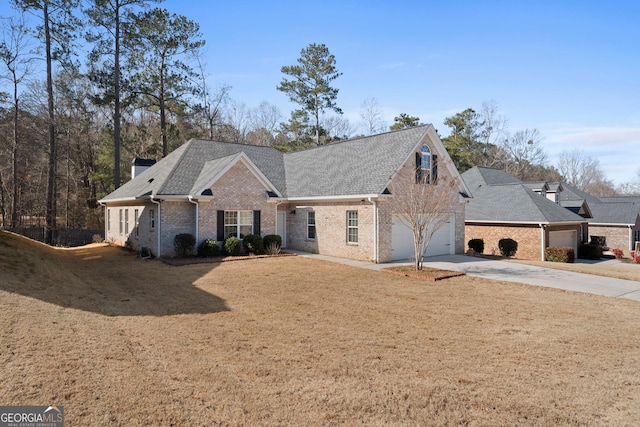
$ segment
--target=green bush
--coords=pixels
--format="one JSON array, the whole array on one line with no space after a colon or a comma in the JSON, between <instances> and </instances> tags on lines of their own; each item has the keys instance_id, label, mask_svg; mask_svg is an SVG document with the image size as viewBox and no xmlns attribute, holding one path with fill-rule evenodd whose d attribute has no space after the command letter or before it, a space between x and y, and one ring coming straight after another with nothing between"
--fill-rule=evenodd
<instances>
[{"instance_id":1,"label":"green bush","mask_svg":"<svg viewBox=\"0 0 640 427\"><path fill-rule=\"evenodd\" d=\"M262 237L256 234L249 234L244 236L243 243L246 249L250 254L259 255L264 253L263 241Z\"/></svg>"},{"instance_id":2,"label":"green bush","mask_svg":"<svg viewBox=\"0 0 640 427\"><path fill-rule=\"evenodd\" d=\"M226 254L232 256L236 256L240 254L241 248L241 243L239 239L233 236L227 238L224 242L224 250Z\"/></svg>"},{"instance_id":3,"label":"green bush","mask_svg":"<svg viewBox=\"0 0 640 427\"><path fill-rule=\"evenodd\" d=\"M192 251L195 246L196 241L194 235L187 233L182 233L184 234L179 234L175 236L174 241L174 249L177 256L186 256Z\"/></svg>"},{"instance_id":4,"label":"green bush","mask_svg":"<svg viewBox=\"0 0 640 427\"><path fill-rule=\"evenodd\" d=\"M573 248L567 247L549 247L545 249L545 260L552 262L573 263L575 260L575 253Z\"/></svg>"},{"instance_id":5,"label":"green bush","mask_svg":"<svg viewBox=\"0 0 640 427\"><path fill-rule=\"evenodd\" d=\"M516 241L510 238L504 238L499 240L498 247L502 255L506 257L510 257L515 255L517 251L518 245Z\"/></svg>"},{"instance_id":6,"label":"green bush","mask_svg":"<svg viewBox=\"0 0 640 427\"><path fill-rule=\"evenodd\" d=\"M470 240L469 239L468 246L469 248L474 250L477 254L478 253L482 254L484 251L484 240L480 238L475 238Z\"/></svg>"},{"instance_id":7,"label":"green bush","mask_svg":"<svg viewBox=\"0 0 640 427\"><path fill-rule=\"evenodd\" d=\"M279 249L282 245L282 239L280 235L276 235L273 234L264 236L263 240L263 244L264 248L272 247L274 245Z\"/></svg>"},{"instance_id":8,"label":"green bush","mask_svg":"<svg viewBox=\"0 0 640 427\"><path fill-rule=\"evenodd\" d=\"M584 244L579 246L578 251L578 258L582 259L597 260L601 258L603 254L602 246L595 244Z\"/></svg>"},{"instance_id":9,"label":"green bush","mask_svg":"<svg viewBox=\"0 0 640 427\"><path fill-rule=\"evenodd\" d=\"M218 242L212 239L207 239L203 241L198 245L197 252L199 257L214 257L220 255L220 248Z\"/></svg>"}]
</instances>

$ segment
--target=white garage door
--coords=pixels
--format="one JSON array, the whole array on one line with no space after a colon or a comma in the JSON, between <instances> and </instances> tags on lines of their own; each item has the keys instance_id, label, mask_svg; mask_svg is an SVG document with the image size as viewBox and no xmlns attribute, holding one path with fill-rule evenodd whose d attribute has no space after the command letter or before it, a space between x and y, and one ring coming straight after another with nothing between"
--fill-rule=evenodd
<instances>
[{"instance_id":1,"label":"white garage door","mask_svg":"<svg viewBox=\"0 0 640 427\"><path fill-rule=\"evenodd\" d=\"M413 238L413 234L411 228L394 215L392 223L392 260L406 260L415 256ZM439 228L434 234L426 252L425 256L434 256L454 253L455 247L454 242L453 225L452 216L448 221Z\"/></svg>"},{"instance_id":2,"label":"white garage door","mask_svg":"<svg viewBox=\"0 0 640 427\"><path fill-rule=\"evenodd\" d=\"M569 247L573 248L576 256L577 256L577 230L566 230L564 231L551 231L549 234L549 247Z\"/></svg>"}]
</instances>

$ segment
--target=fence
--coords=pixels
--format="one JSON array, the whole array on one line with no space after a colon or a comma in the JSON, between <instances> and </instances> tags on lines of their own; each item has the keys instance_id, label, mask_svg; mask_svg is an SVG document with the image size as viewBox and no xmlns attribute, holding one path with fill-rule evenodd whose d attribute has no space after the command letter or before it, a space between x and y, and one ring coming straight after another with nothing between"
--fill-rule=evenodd
<instances>
[{"instance_id":1,"label":"fence","mask_svg":"<svg viewBox=\"0 0 640 427\"><path fill-rule=\"evenodd\" d=\"M98 236L100 241L104 240L104 230L69 229L59 229L54 232L54 236L53 241L55 246L73 247L86 245L94 242L95 240L94 236ZM44 227L31 227L29 228L8 228L7 230L41 242L45 242L45 231Z\"/></svg>"}]
</instances>

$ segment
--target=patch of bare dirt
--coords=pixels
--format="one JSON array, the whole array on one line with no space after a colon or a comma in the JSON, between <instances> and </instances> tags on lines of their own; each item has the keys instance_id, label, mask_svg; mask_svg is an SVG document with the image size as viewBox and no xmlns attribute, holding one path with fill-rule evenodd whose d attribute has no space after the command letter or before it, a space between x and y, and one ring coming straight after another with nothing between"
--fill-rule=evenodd
<instances>
[{"instance_id":1,"label":"patch of bare dirt","mask_svg":"<svg viewBox=\"0 0 640 427\"><path fill-rule=\"evenodd\" d=\"M640 305L636 302L463 276L432 282L300 257L287 257L173 267L156 260L143 260L119 248L95 247L62 251L41 246L0 231L0 389L3 405L64 405L68 425L132 426L295 425L640 425Z\"/></svg>"}]
</instances>

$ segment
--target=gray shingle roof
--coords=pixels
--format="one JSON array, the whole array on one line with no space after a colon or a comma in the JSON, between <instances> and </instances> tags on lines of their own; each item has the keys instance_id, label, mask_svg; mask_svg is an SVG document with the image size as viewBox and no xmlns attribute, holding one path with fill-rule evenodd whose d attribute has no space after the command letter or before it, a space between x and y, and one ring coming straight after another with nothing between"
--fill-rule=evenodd
<instances>
[{"instance_id":1,"label":"gray shingle roof","mask_svg":"<svg viewBox=\"0 0 640 427\"><path fill-rule=\"evenodd\" d=\"M568 184L563 184L564 191L561 193L561 201L569 201L586 200L592 216L588 222L592 224L617 224L626 225L635 224L640 211L640 197L631 196L625 197L599 198L576 188Z\"/></svg>"},{"instance_id":2,"label":"gray shingle roof","mask_svg":"<svg viewBox=\"0 0 640 427\"><path fill-rule=\"evenodd\" d=\"M418 126L410 129L350 140L285 155L285 162L287 177L287 197L306 197L375 194L381 194L392 178L427 132L427 126Z\"/></svg>"},{"instance_id":3,"label":"gray shingle roof","mask_svg":"<svg viewBox=\"0 0 640 427\"><path fill-rule=\"evenodd\" d=\"M221 171L241 153L245 154L267 178L279 193L287 197L349 196L354 195L381 194L400 168L429 131L430 124L368 137L359 138L298 152L285 154L270 147L246 145L195 139L190 140L140 175L102 199L106 202L125 199L133 199L144 195L163 196L193 196L214 176Z\"/></svg>"},{"instance_id":4,"label":"gray shingle roof","mask_svg":"<svg viewBox=\"0 0 640 427\"><path fill-rule=\"evenodd\" d=\"M467 221L531 223L579 222L585 222L583 218L536 193L516 178L502 171L486 168L474 167L461 175L474 196L469 202L465 210L465 216Z\"/></svg>"}]
</instances>

